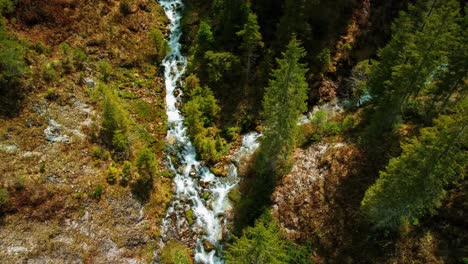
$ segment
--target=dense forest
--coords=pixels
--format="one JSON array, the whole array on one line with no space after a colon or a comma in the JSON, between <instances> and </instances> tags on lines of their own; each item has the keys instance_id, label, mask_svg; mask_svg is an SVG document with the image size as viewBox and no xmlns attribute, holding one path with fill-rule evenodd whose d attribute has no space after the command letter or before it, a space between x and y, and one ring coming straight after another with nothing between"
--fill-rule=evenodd
<instances>
[{"instance_id":1,"label":"dense forest","mask_svg":"<svg viewBox=\"0 0 468 264\"><path fill-rule=\"evenodd\" d=\"M453 0L376 1L372 0L217 0L181 1L177 0L61 1L0 0L0 159L0 239L0 254L7 262L30 261L124 263L468 263L467 197L468 131L468 37L465 1ZM259 145L246 157L238 158L249 133L256 133Z\"/></svg>"}]
</instances>

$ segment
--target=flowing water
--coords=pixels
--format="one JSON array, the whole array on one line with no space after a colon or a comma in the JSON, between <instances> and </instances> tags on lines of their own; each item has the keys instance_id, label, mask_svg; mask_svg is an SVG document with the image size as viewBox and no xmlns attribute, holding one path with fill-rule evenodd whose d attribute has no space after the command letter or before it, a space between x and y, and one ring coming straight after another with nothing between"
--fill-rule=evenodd
<instances>
[{"instance_id":1,"label":"flowing water","mask_svg":"<svg viewBox=\"0 0 468 264\"><path fill-rule=\"evenodd\" d=\"M196 151L190 140L183 122L183 116L178 108L181 98L183 83L182 78L185 72L187 64L186 58L181 54L181 48L180 39L182 34L180 25L181 13L183 6L182 0L159 0L170 22L170 36L169 43L171 51L162 63L165 68L166 103L169 128L167 134L168 156L170 169L175 173L174 181L175 191L171 205L163 222L161 230L162 237L161 244L173 239L195 248L195 262L200 263L223 263L221 252L223 242L229 234L227 228L232 210L227 194L238 184L237 168L233 163L229 167L228 177L218 177L212 174L209 169L196 159ZM238 163L243 156L252 154L258 146L257 140L260 135L255 133L251 133L243 136L243 143L234 158Z\"/></svg>"}]
</instances>

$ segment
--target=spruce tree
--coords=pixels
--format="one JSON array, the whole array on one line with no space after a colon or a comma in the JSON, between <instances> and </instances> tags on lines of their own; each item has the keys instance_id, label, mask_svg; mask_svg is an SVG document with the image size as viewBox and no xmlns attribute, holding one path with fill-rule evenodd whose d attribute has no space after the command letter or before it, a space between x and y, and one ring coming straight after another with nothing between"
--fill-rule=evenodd
<instances>
[{"instance_id":1,"label":"spruce tree","mask_svg":"<svg viewBox=\"0 0 468 264\"><path fill-rule=\"evenodd\" d=\"M226 263L247 264L257 263L260 264L282 264L288 263L287 249L287 244L285 240L282 236L279 227L271 218L268 214L264 214L256 223L254 227L247 227L240 238L235 239L233 244L229 246L226 252Z\"/></svg>"},{"instance_id":2,"label":"spruce tree","mask_svg":"<svg viewBox=\"0 0 468 264\"><path fill-rule=\"evenodd\" d=\"M264 47L264 43L262 41L262 36L260 32L260 28L258 24L257 17L254 13L249 13L247 22L244 27L241 31L237 32L237 35L242 38L242 43L240 47L243 53L244 74L243 78L244 94L246 94L247 87L250 81L250 76L252 65L255 61L256 53L257 50Z\"/></svg>"},{"instance_id":3,"label":"spruce tree","mask_svg":"<svg viewBox=\"0 0 468 264\"><path fill-rule=\"evenodd\" d=\"M371 124L372 133L377 134L390 130L397 121L402 117L409 106L415 103L418 95L425 92L429 86L431 78L441 66L447 64L447 55L456 43L456 36L460 34L460 28L458 24L459 5L456 0L438 2L438 1L419 0L415 6L409 5L408 12L402 12L399 17L392 26L393 37L389 44L379 52L380 62L372 71L368 85L376 108Z\"/></svg>"},{"instance_id":4,"label":"spruce tree","mask_svg":"<svg viewBox=\"0 0 468 264\"><path fill-rule=\"evenodd\" d=\"M458 104L455 113L451 115L442 115L434 121L434 126L421 129L420 137L414 137L407 143L402 144L403 151L400 157L391 159L385 170L381 172L378 181L368 189L362 202L362 209L371 221L375 223L377 227L392 229L397 229L404 220L413 221L429 213L434 213L445 196L447 186L464 177L468 160L468 154L466 150L468 146L468 100L466 99Z\"/></svg>"},{"instance_id":5,"label":"spruce tree","mask_svg":"<svg viewBox=\"0 0 468 264\"><path fill-rule=\"evenodd\" d=\"M306 65L300 62L300 61L306 54L299 41L294 37L292 38L281 58L277 60L278 68L273 70L269 85L266 89L263 102L265 121L264 138L261 144L261 153L260 158L261 170L266 169L266 171L274 172L277 166L285 165L288 161L290 155L295 146L295 137L297 128L296 124L300 115L307 110L307 84L305 75L307 71Z\"/></svg>"}]
</instances>

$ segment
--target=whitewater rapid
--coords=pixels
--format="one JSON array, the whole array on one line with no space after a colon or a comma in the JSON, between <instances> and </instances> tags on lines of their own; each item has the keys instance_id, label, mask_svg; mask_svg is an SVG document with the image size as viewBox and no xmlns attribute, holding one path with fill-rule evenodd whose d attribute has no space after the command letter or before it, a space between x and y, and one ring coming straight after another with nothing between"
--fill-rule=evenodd
<instances>
[{"instance_id":1,"label":"whitewater rapid","mask_svg":"<svg viewBox=\"0 0 468 264\"><path fill-rule=\"evenodd\" d=\"M182 55L180 41L182 34L180 22L183 5L182 0L158 0L170 21L170 36L169 40L170 52L161 65L165 68L166 104L166 109L168 120L167 146L169 167L175 175L174 180L175 190L171 204L163 221L161 229L162 245L169 240L175 240L194 247L196 263L216 264L223 263L222 252L223 242L226 238L228 219L226 212L232 210L227 194L239 183L236 165L230 164L227 177L216 177L209 169L196 159L196 151L190 139L183 121L184 119L178 107L181 98L183 85L183 78L187 65L187 59ZM258 139L260 135L256 133L250 133L243 136L242 144L234 158L235 162L239 162L243 156L252 154L258 146Z\"/></svg>"}]
</instances>

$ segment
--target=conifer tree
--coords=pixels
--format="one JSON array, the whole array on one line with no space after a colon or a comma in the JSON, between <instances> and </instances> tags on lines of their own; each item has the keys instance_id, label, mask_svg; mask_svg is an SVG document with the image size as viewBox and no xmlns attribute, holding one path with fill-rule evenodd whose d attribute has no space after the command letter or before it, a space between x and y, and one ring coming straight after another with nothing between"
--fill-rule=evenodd
<instances>
[{"instance_id":1,"label":"conifer tree","mask_svg":"<svg viewBox=\"0 0 468 264\"><path fill-rule=\"evenodd\" d=\"M402 115L410 104L414 103L418 95L429 87L431 76L443 65L447 63L448 52L456 45L456 36L460 34L460 28L458 24L459 6L457 0L443 1L435 1L419 0L415 6L409 5L408 12L402 12L399 17L392 26L393 37L389 44L379 52L380 62L372 71L368 85L376 107L376 111L371 123L372 132L378 134L389 130Z\"/></svg>"},{"instance_id":2,"label":"conifer tree","mask_svg":"<svg viewBox=\"0 0 468 264\"><path fill-rule=\"evenodd\" d=\"M210 24L206 21L201 21L200 24L196 39L196 45L194 55L194 61L196 62L200 62L204 57L205 52L213 49L214 39Z\"/></svg>"},{"instance_id":3,"label":"conifer tree","mask_svg":"<svg viewBox=\"0 0 468 264\"><path fill-rule=\"evenodd\" d=\"M277 165L284 165L288 160L291 152L295 146L296 124L300 114L307 110L307 90L308 86L306 80L305 75L307 71L306 65L299 62L306 54L299 41L294 37L292 38L281 58L277 60L278 68L273 70L269 85L266 89L263 102L265 122L264 138L261 145L260 163L262 168L271 172L275 171Z\"/></svg>"},{"instance_id":4,"label":"conifer tree","mask_svg":"<svg viewBox=\"0 0 468 264\"><path fill-rule=\"evenodd\" d=\"M405 220L413 221L429 213L433 213L440 205L446 194L446 187L464 177L468 160L468 154L466 150L468 146L468 100L466 99L457 105L456 113L452 115L442 115L434 121L434 126L421 129L421 136L412 138L408 143L401 144L403 151L400 157L391 159L385 170L381 172L378 181L368 189L362 202L362 210L377 227L395 229Z\"/></svg>"},{"instance_id":5,"label":"conifer tree","mask_svg":"<svg viewBox=\"0 0 468 264\"><path fill-rule=\"evenodd\" d=\"M281 232L277 224L271 218L268 214L264 214L256 223L254 227L247 227L240 238L235 239L233 244L226 250L226 259L228 264L232 263L241 264L250 264L254 263L263 264L279 264L288 263L287 248L286 240L281 237Z\"/></svg>"},{"instance_id":6,"label":"conifer tree","mask_svg":"<svg viewBox=\"0 0 468 264\"><path fill-rule=\"evenodd\" d=\"M244 62L244 93L246 93L246 88L250 81L250 76L252 65L254 62L256 52L259 48L263 48L264 44L262 41L262 36L260 32L260 28L258 24L257 17L254 13L249 13L247 22L244 27L241 31L237 32L237 35L242 38L242 43L240 47L243 52Z\"/></svg>"},{"instance_id":7,"label":"conifer tree","mask_svg":"<svg viewBox=\"0 0 468 264\"><path fill-rule=\"evenodd\" d=\"M306 12L306 8L308 4L316 2L314 1L310 2L306 0L285 0L284 5L284 10L279 22L277 36L279 47L284 47L284 43L288 43L293 36L294 33L299 40L305 41L309 39L311 35L311 28L308 22Z\"/></svg>"},{"instance_id":8,"label":"conifer tree","mask_svg":"<svg viewBox=\"0 0 468 264\"><path fill-rule=\"evenodd\" d=\"M215 29L216 39L222 47L227 47L229 50L235 47L236 39L236 32L242 29L243 25L246 23L248 15L248 6L245 0L215 0L213 3L214 17L217 21Z\"/></svg>"}]
</instances>

